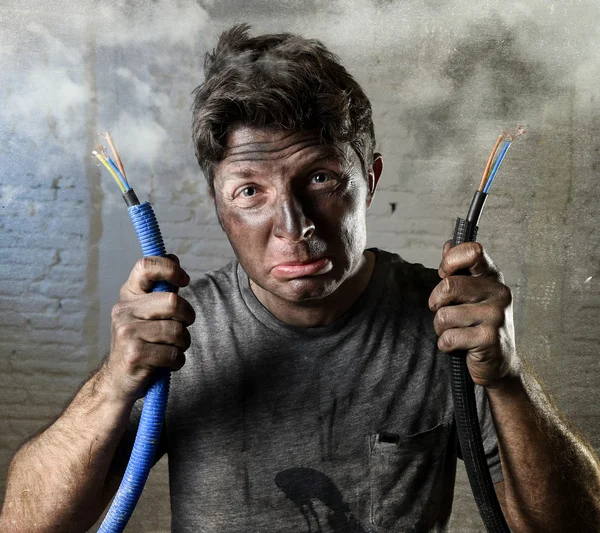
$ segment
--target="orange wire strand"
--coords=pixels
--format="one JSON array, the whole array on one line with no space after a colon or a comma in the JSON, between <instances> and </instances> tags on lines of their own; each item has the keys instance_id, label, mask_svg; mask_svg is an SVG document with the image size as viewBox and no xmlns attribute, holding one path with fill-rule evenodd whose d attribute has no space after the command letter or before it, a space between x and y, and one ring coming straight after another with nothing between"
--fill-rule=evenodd
<instances>
[{"instance_id":1,"label":"orange wire strand","mask_svg":"<svg viewBox=\"0 0 600 533\"><path fill-rule=\"evenodd\" d=\"M494 145L489 158L485 167L480 185L478 191L482 192L484 190L491 166L495 155L500 144L504 137L503 132L498 137Z\"/></svg>"}]
</instances>

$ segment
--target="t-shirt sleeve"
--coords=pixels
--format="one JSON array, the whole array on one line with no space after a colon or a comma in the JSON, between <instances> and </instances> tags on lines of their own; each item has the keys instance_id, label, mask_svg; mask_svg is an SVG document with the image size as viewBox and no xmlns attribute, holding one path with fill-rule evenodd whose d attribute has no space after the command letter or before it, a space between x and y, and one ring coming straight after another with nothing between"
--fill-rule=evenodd
<instances>
[{"instance_id":1,"label":"t-shirt sleeve","mask_svg":"<svg viewBox=\"0 0 600 533\"><path fill-rule=\"evenodd\" d=\"M132 409L127 427L118 446L113 459L112 467L118 472L124 473L131 454L138 428L143 406L143 399L139 399L135 403ZM167 440L165 423L163 423L161 434L156 455L153 462L153 466L157 463L162 456L167 452Z\"/></svg>"},{"instance_id":2,"label":"t-shirt sleeve","mask_svg":"<svg viewBox=\"0 0 600 533\"><path fill-rule=\"evenodd\" d=\"M475 384L475 391L476 403L485 454L492 481L494 483L498 483L504 479L501 465L497 436L486 392L484 388ZM462 454L459 443L458 456L462 459Z\"/></svg>"}]
</instances>

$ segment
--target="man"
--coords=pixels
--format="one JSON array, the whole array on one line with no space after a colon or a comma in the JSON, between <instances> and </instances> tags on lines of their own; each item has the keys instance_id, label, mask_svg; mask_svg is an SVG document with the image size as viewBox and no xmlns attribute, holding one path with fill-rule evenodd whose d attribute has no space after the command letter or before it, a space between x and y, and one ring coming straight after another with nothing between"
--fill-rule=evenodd
<instances>
[{"instance_id":1,"label":"man","mask_svg":"<svg viewBox=\"0 0 600 533\"><path fill-rule=\"evenodd\" d=\"M113 311L111 353L54 424L19 450L11 464L1 530L10 532L85 531L97 520L118 486L130 448L139 407L133 408L159 366L176 370L160 450L169 455L173 532L313 532L445 531L450 513L458 449L445 352L468 350L468 367L476 384L488 464L506 520L515 532L593 532L600 527L600 468L591 448L565 426L532 377L525 371L515 351L510 292L501 274L478 243L445 248L438 272L408 263L392 253L366 248L366 216L383 169L382 155L376 152L370 104L360 87L323 45L288 34L249 37L247 25L226 31L205 64L206 81L195 91L193 137L219 220L238 260L193 282L180 295L148 292L159 279L184 288L191 282L176 258L146 258L136 263Z\"/></svg>"}]
</instances>

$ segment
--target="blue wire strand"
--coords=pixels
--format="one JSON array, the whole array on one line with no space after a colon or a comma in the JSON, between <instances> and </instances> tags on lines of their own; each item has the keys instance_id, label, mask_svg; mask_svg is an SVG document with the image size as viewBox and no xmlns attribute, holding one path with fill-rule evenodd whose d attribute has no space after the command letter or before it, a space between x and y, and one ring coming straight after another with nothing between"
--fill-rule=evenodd
<instances>
[{"instance_id":1,"label":"blue wire strand","mask_svg":"<svg viewBox=\"0 0 600 533\"><path fill-rule=\"evenodd\" d=\"M106 159L109 164L111 167L115 172L119 178L126 190L127 191L131 189L131 188L121 172L108 155Z\"/></svg>"},{"instance_id":2,"label":"blue wire strand","mask_svg":"<svg viewBox=\"0 0 600 533\"><path fill-rule=\"evenodd\" d=\"M500 154L499 155L491 172L485 187L483 191L484 193L488 193L489 188L508 150L510 146L512 141L506 141L504 145Z\"/></svg>"}]
</instances>

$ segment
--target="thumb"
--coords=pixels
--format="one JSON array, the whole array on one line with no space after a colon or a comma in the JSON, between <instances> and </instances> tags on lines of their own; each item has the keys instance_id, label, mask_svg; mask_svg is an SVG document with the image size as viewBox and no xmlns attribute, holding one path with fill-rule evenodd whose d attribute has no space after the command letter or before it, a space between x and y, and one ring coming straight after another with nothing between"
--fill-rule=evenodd
<instances>
[{"instance_id":1,"label":"thumb","mask_svg":"<svg viewBox=\"0 0 600 533\"><path fill-rule=\"evenodd\" d=\"M444 243L442 254L442 259L446 254L452 247L452 239L448 240Z\"/></svg>"}]
</instances>

